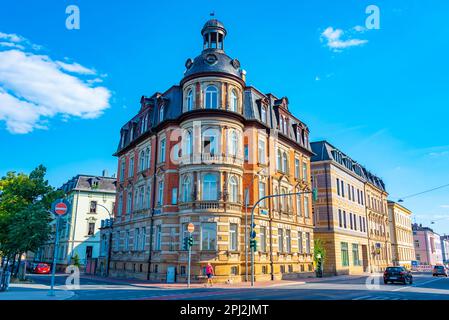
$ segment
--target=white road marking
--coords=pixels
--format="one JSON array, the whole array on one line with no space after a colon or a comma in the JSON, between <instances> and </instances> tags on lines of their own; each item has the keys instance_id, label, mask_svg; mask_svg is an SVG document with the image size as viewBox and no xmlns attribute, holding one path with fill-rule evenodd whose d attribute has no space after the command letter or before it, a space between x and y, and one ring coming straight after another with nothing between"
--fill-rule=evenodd
<instances>
[{"instance_id":1,"label":"white road marking","mask_svg":"<svg viewBox=\"0 0 449 320\"><path fill-rule=\"evenodd\" d=\"M407 289L413 287L419 287L419 286L434 282L440 280L440 278L435 278L437 279L433 279L422 283L416 284L414 284L410 286L406 286L391 290L392 291L399 291L405 289Z\"/></svg>"}]
</instances>

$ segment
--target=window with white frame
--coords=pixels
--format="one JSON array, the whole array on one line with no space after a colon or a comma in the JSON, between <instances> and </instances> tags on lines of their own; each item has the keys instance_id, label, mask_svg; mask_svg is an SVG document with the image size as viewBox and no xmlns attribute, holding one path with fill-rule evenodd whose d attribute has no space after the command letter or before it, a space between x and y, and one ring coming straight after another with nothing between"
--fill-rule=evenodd
<instances>
[{"instance_id":1,"label":"window with white frame","mask_svg":"<svg viewBox=\"0 0 449 320\"><path fill-rule=\"evenodd\" d=\"M295 178L298 179L300 178L300 160L297 158L295 158Z\"/></svg>"},{"instance_id":2,"label":"window with white frame","mask_svg":"<svg viewBox=\"0 0 449 320\"><path fill-rule=\"evenodd\" d=\"M232 176L229 181L229 201L232 202L237 202L238 200L238 182L236 177L234 176Z\"/></svg>"},{"instance_id":3,"label":"window with white frame","mask_svg":"<svg viewBox=\"0 0 449 320\"><path fill-rule=\"evenodd\" d=\"M186 103L187 107L187 111L189 111L193 110L193 90L190 89L187 94L187 99Z\"/></svg>"},{"instance_id":4,"label":"window with white frame","mask_svg":"<svg viewBox=\"0 0 449 320\"><path fill-rule=\"evenodd\" d=\"M261 225L259 233L260 245L260 251L262 252L266 252L266 238L267 240L266 227Z\"/></svg>"},{"instance_id":5,"label":"window with white frame","mask_svg":"<svg viewBox=\"0 0 449 320\"><path fill-rule=\"evenodd\" d=\"M185 142L184 147L183 154L190 155L193 153L192 135L193 134L189 131L185 131Z\"/></svg>"},{"instance_id":6,"label":"window with white frame","mask_svg":"<svg viewBox=\"0 0 449 320\"><path fill-rule=\"evenodd\" d=\"M183 188L182 193L183 196L182 197L183 202L190 202L191 200L191 181L190 177L187 176L183 178L182 187Z\"/></svg>"},{"instance_id":7,"label":"window with white frame","mask_svg":"<svg viewBox=\"0 0 449 320\"><path fill-rule=\"evenodd\" d=\"M238 243L237 244L238 234L238 224L232 223L230 224L229 235L229 239L230 241L229 246L229 250L232 251L237 251Z\"/></svg>"},{"instance_id":8,"label":"window with white frame","mask_svg":"<svg viewBox=\"0 0 449 320\"><path fill-rule=\"evenodd\" d=\"M134 174L134 157L131 157L130 159L129 166L128 177L132 177Z\"/></svg>"},{"instance_id":9,"label":"window with white frame","mask_svg":"<svg viewBox=\"0 0 449 320\"><path fill-rule=\"evenodd\" d=\"M311 244L310 233L308 232L304 235L306 235L306 253L309 254L311 253Z\"/></svg>"},{"instance_id":10,"label":"window with white frame","mask_svg":"<svg viewBox=\"0 0 449 320\"><path fill-rule=\"evenodd\" d=\"M205 91L205 108L210 109L217 109L218 105L218 90L215 86L211 85L207 87Z\"/></svg>"},{"instance_id":11,"label":"window with white frame","mask_svg":"<svg viewBox=\"0 0 449 320\"><path fill-rule=\"evenodd\" d=\"M160 144L160 157L159 155L160 162L165 162L166 146L166 139L165 137L161 139Z\"/></svg>"},{"instance_id":12,"label":"window with white frame","mask_svg":"<svg viewBox=\"0 0 449 320\"><path fill-rule=\"evenodd\" d=\"M300 218L302 216L301 199L301 194L298 194L296 196L296 204L297 210L297 214ZM299 187L297 190L298 193L300 192Z\"/></svg>"},{"instance_id":13,"label":"window with white frame","mask_svg":"<svg viewBox=\"0 0 449 320\"><path fill-rule=\"evenodd\" d=\"M309 218L310 217L309 202L309 197L310 196L306 195L304 197L304 214L306 218Z\"/></svg>"},{"instance_id":14,"label":"window with white frame","mask_svg":"<svg viewBox=\"0 0 449 320\"><path fill-rule=\"evenodd\" d=\"M260 181L259 184L259 199L260 199L266 196L265 183L262 181ZM266 199L265 199L260 202L260 207L265 208L266 208Z\"/></svg>"},{"instance_id":15,"label":"window with white frame","mask_svg":"<svg viewBox=\"0 0 449 320\"><path fill-rule=\"evenodd\" d=\"M161 250L162 236L162 230L161 225L157 225L155 229L155 250Z\"/></svg>"},{"instance_id":16,"label":"window with white frame","mask_svg":"<svg viewBox=\"0 0 449 320\"><path fill-rule=\"evenodd\" d=\"M230 146L229 150L231 155L233 156L237 156L238 152L238 135L236 131L234 130L232 130L230 137Z\"/></svg>"},{"instance_id":17,"label":"window with white frame","mask_svg":"<svg viewBox=\"0 0 449 320\"><path fill-rule=\"evenodd\" d=\"M203 188L202 193L202 199L205 200L217 200L218 196L217 183L217 177L215 174L209 173L204 175L203 180L203 185L202 183Z\"/></svg>"},{"instance_id":18,"label":"window with white frame","mask_svg":"<svg viewBox=\"0 0 449 320\"><path fill-rule=\"evenodd\" d=\"M283 154L283 166L282 170L284 173L288 173L288 159L287 154L285 151Z\"/></svg>"},{"instance_id":19,"label":"window with white frame","mask_svg":"<svg viewBox=\"0 0 449 320\"><path fill-rule=\"evenodd\" d=\"M141 186L139 189L139 197L138 204L139 202L138 209L143 209L144 207L145 190L144 186Z\"/></svg>"},{"instance_id":20,"label":"window with white frame","mask_svg":"<svg viewBox=\"0 0 449 320\"><path fill-rule=\"evenodd\" d=\"M265 140L261 138L258 141L258 159L259 163L264 164L265 164L265 153L266 155L265 146Z\"/></svg>"},{"instance_id":21,"label":"window with white frame","mask_svg":"<svg viewBox=\"0 0 449 320\"><path fill-rule=\"evenodd\" d=\"M146 227L142 227L141 237L140 250L144 251L145 250L146 238Z\"/></svg>"},{"instance_id":22,"label":"window with white frame","mask_svg":"<svg viewBox=\"0 0 449 320\"><path fill-rule=\"evenodd\" d=\"M216 223L202 223L201 226L201 249L204 250L216 250L217 244L217 237Z\"/></svg>"},{"instance_id":23,"label":"window with white frame","mask_svg":"<svg viewBox=\"0 0 449 320\"><path fill-rule=\"evenodd\" d=\"M129 242L130 234L129 229L127 232L126 230L124 242L124 247L125 251L128 251L129 249Z\"/></svg>"},{"instance_id":24,"label":"window with white frame","mask_svg":"<svg viewBox=\"0 0 449 320\"><path fill-rule=\"evenodd\" d=\"M123 201L123 196L122 192L120 192L118 200L117 212L117 216L121 216L122 215Z\"/></svg>"},{"instance_id":25,"label":"window with white frame","mask_svg":"<svg viewBox=\"0 0 449 320\"><path fill-rule=\"evenodd\" d=\"M148 169L150 168L150 149L151 148L147 147L145 153L145 168Z\"/></svg>"},{"instance_id":26,"label":"window with white frame","mask_svg":"<svg viewBox=\"0 0 449 320\"><path fill-rule=\"evenodd\" d=\"M212 155L212 156L218 153L218 138L219 140L218 133L218 129L212 128L205 130L203 134L203 153L206 154Z\"/></svg>"},{"instance_id":27,"label":"window with white frame","mask_svg":"<svg viewBox=\"0 0 449 320\"><path fill-rule=\"evenodd\" d=\"M171 203L172 205L176 205L177 204L177 200L178 190L177 188L173 188L172 191Z\"/></svg>"},{"instance_id":28,"label":"window with white frame","mask_svg":"<svg viewBox=\"0 0 449 320\"><path fill-rule=\"evenodd\" d=\"M262 106L261 109L261 121L264 123L268 122L267 121L267 111L266 107Z\"/></svg>"},{"instance_id":29,"label":"window with white frame","mask_svg":"<svg viewBox=\"0 0 449 320\"><path fill-rule=\"evenodd\" d=\"M165 107L163 106L161 106L159 110L159 122L162 122L164 119L164 111Z\"/></svg>"},{"instance_id":30,"label":"window with white frame","mask_svg":"<svg viewBox=\"0 0 449 320\"><path fill-rule=\"evenodd\" d=\"M124 157L121 161L120 170L120 181L123 181L125 177L125 173L126 161Z\"/></svg>"},{"instance_id":31,"label":"window with white frame","mask_svg":"<svg viewBox=\"0 0 449 320\"><path fill-rule=\"evenodd\" d=\"M145 153L143 150L140 152L139 163L139 171L143 171L145 168Z\"/></svg>"},{"instance_id":32,"label":"window with white frame","mask_svg":"<svg viewBox=\"0 0 449 320\"><path fill-rule=\"evenodd\" d=\"M291 253L291 230L286 230L286 251L287 253Z\"/></svg>"},{"instance_id":33,"label":"window with white frame","mask_svg":"<svg viewBox=\"0 0 449 320\"><path fill-rule=\"evenodd\" d=\"M302 254L303 252L303 233L300 231L298 231L298 253Z\"/></svg>"},{"instance_id":34,"label":"window with white frame","mask_svg":"<svg viewBox=\"0 0 449 320\"><path fill-rule=\"evenodd\" d=\"M163 204L164 187L164 182L162 179L158 184L158 206L162 206Z\"/></svg>"},{"instance_id":35,"label":"window with white frame","mask_svg":"<svg viewBox=\"0 0 449 320\"><path fill-rule=\"evenodd\" d=\"M126 213L129 214L131 213L132 203L132 193L130 190L127 194L127 198Z\"/></svg>"},{"instance_id":36,"label":"window with white frame","mask_svg":"<svg viewBox=\"0 0 449 320\"><path fill-rule=\"evenodd\" d=\"M140 236L140 232L139 228L135 228L134 233L134 239L133 246L135 251L139 250Z\"/></svg>"},{"instance_id":37,"label":"window with white frame","mask_svg":"<svg viewBox=\"0 0 449 320\"><path fill-rule=\"evenodd\" d=\"M277 152L277 167L278 171L282 171L282 154L280 149L278 149Z\"/></svg>"},{"instance_id":38,"label":"window with white frame","mask_svg":"<svg viewBox=\"0 0 449 320\"><path fill-rule=\"evenodd\" d=\"M234 112L237 112L238 106L238 98L237 94L235 90L233 90L231 91L230 104L230 110Z\"/></svg>"},{"instance_id":39,"label":"window with white frame","mask_svg":"<svg viewBox=\"0 0 449 320\"><path fill-rule=\"evenodd\" d=\"M282 228L278 228L278 251L280 252L284 252L284 233Z\"/></svg>"}]
</instances>

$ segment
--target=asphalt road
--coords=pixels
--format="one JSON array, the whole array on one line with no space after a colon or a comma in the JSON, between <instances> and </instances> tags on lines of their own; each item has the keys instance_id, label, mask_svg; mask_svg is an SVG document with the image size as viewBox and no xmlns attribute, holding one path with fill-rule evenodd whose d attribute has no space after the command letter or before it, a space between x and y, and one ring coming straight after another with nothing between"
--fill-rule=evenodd
<instances>
[{"instance_id":1,"label":"asphalt road","mask_svg":"<svg viewBox=\"0 0 449 320\"><path fill-rule=\"evenodd\" d=\"M369 277L356 277L347 279L327 278L317 282L307 282L303 284L276 286L260 288L162 288L146 284L145 286L113 283L106 280L95 280L80 278L80 289L74 290L75 294L72 299L79 300L129 300L140 299L187 300L256 300L260 299L287 300L449 300L449 278L440 277L436 278L426 274L415 274L413 285L392 284L384 285L379 276ZM32 275L31 277L37 284L50 285L50 275ZM66 275L56 275L56 286L63 286L66 281Z\"/></svg>"}]
</instances>

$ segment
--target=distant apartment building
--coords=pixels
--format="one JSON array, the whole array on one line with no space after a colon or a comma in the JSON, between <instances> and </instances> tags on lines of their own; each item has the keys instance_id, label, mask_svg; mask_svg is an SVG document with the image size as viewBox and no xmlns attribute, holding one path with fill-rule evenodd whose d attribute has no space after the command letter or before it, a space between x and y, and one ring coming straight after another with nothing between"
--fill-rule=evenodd
<instances>
[{"instance_id":1,"label":"distant apartment building","mask_svg":"<svg viewBox=\"0 0 449 320\"><path fill-rule=\"evenodd\" d=\"M314 187L318 188L318 200L314 205L315 227L315 238L323 240L326 251L326 260L324 264L324 272L330 274L358 274L369 271L368 233L369 229L365 207L366 203L365 187L366 179L363 167L334 146L325 141L311 143L312 150L315 154L312 158L311 167Z\"/></svg>"},{"instance_id":2,"label":"distant apartment building","mask_svg":"<svg viewBox=\"0 0 449 320\"><path fill-rule=\"evenodd\" d=\"M442 254L442 258L444 263L447 264L449 263L449 235L444 235L440 237L441 241Z\"/></svg>"},{"instance_id":3,"label":"distant apartment building","mask_svg":"<svg viewBox=\"0 0 449 320\"><path fill-rule=\"evenodd\" d=\"M420 224L413 224L412 226L414 243L416 256L416 259L420 265L439 265L443 264L443 259L440 236L436 233L429 227L424 227Z\"/></svg>"},{"instance_id":4,"label":"distant apartment building","mask_svg":"<svg viewBox=\"0 0 449 320\"><path fill-rule=\"evenodd\" d=\"M416 259L413 237L411 211L395 202L391 201L388 201L389 224L392 252L392 260L393 264L403 266L409 269L411 268L411 261Z\"/></svg>"},{"instance_id":5,"label":"distant apartment building","mask_svg":"<svg viewBox=\"0 0 449 320\"><path fill-rule=\"evenodd\" d=\"M60 189L65 192L67 201L70 205L69 212L61 218L59 225L59 244L57 250L57 266L63 268L73 262L73 257L77 255L82 266L84 267L95 268L100 248L100 239L99 230L101 220L108 219L112 215L115 201L116 179L111 177L107 177L104 171L103 176L83 175L77 175L64 184ZM45 245L39 249L34 259L35 261L52 262L54 250L54 237ZM53 231L56 231L56 219L51 222Z\"/></svg>"},{"instance_id":6,"label":"distant apartment building","mask_svg":"<svg viewBox=\"0 0 449 320\"><path fill-rule=\"evenodd\" d=\"M392 259L389 222L387 204L387 194L383 181L378 177L363 168L364 175L366 179L365 190L366 209L368 222L368 234L371 272L380 272L384 271L386 267L390 265Z\"/></svg>"}]
</instances>

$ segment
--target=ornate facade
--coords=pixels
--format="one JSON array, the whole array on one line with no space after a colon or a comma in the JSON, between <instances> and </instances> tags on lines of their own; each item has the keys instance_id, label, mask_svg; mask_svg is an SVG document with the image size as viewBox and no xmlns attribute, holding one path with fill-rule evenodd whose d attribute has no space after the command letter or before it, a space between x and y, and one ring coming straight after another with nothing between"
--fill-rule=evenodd
<instances>
[{"instance_id":1,"label":"ornate facade","mask_svg":"<svg viewBox=\"0 0 449 320\"><path fill-rule=\"evenodd\" d=\"M194 281L204 279L204 267L211 261L218 281L240 281L245 279L249 266L249 216L255 202L265 195L311 190L310 167L311 148L308 140L309 128L289 112L289 99L265 94L246 84L246 72L241 69L239 60L230 58L224 51L226 30L221 22L214 19L207 21L202 30L203 50L197 58L186 60L183 80L163 93L156 93L149 97L142 97L139 113L122 127L119 146L115 154L118 158L117 195L110 267L110 275L182 282L186 280L188 252L183 249L183 240L187 235L187 223L194 223L191 275ZM258 244L255 256L255 268L256 280L278 279L306 275L313 271L313 213L310 193L305 195L267 199L255 209L255 228Z\"/></svg>"},{"instance_id":2,"label":"ornate facade","mask_svg":"<svg viewBox=\"0 0 449 320\"><path fill-rule=\"evenodd\" d=\"M413 237L411 211L397 203L392 201L388 201L389 224L390 228L390 234L392 250L392 260L394 265L399 265L404 266L409 269L411 268L411 261L415 260L415 251Z\"/></svg>"}]
</instances>

